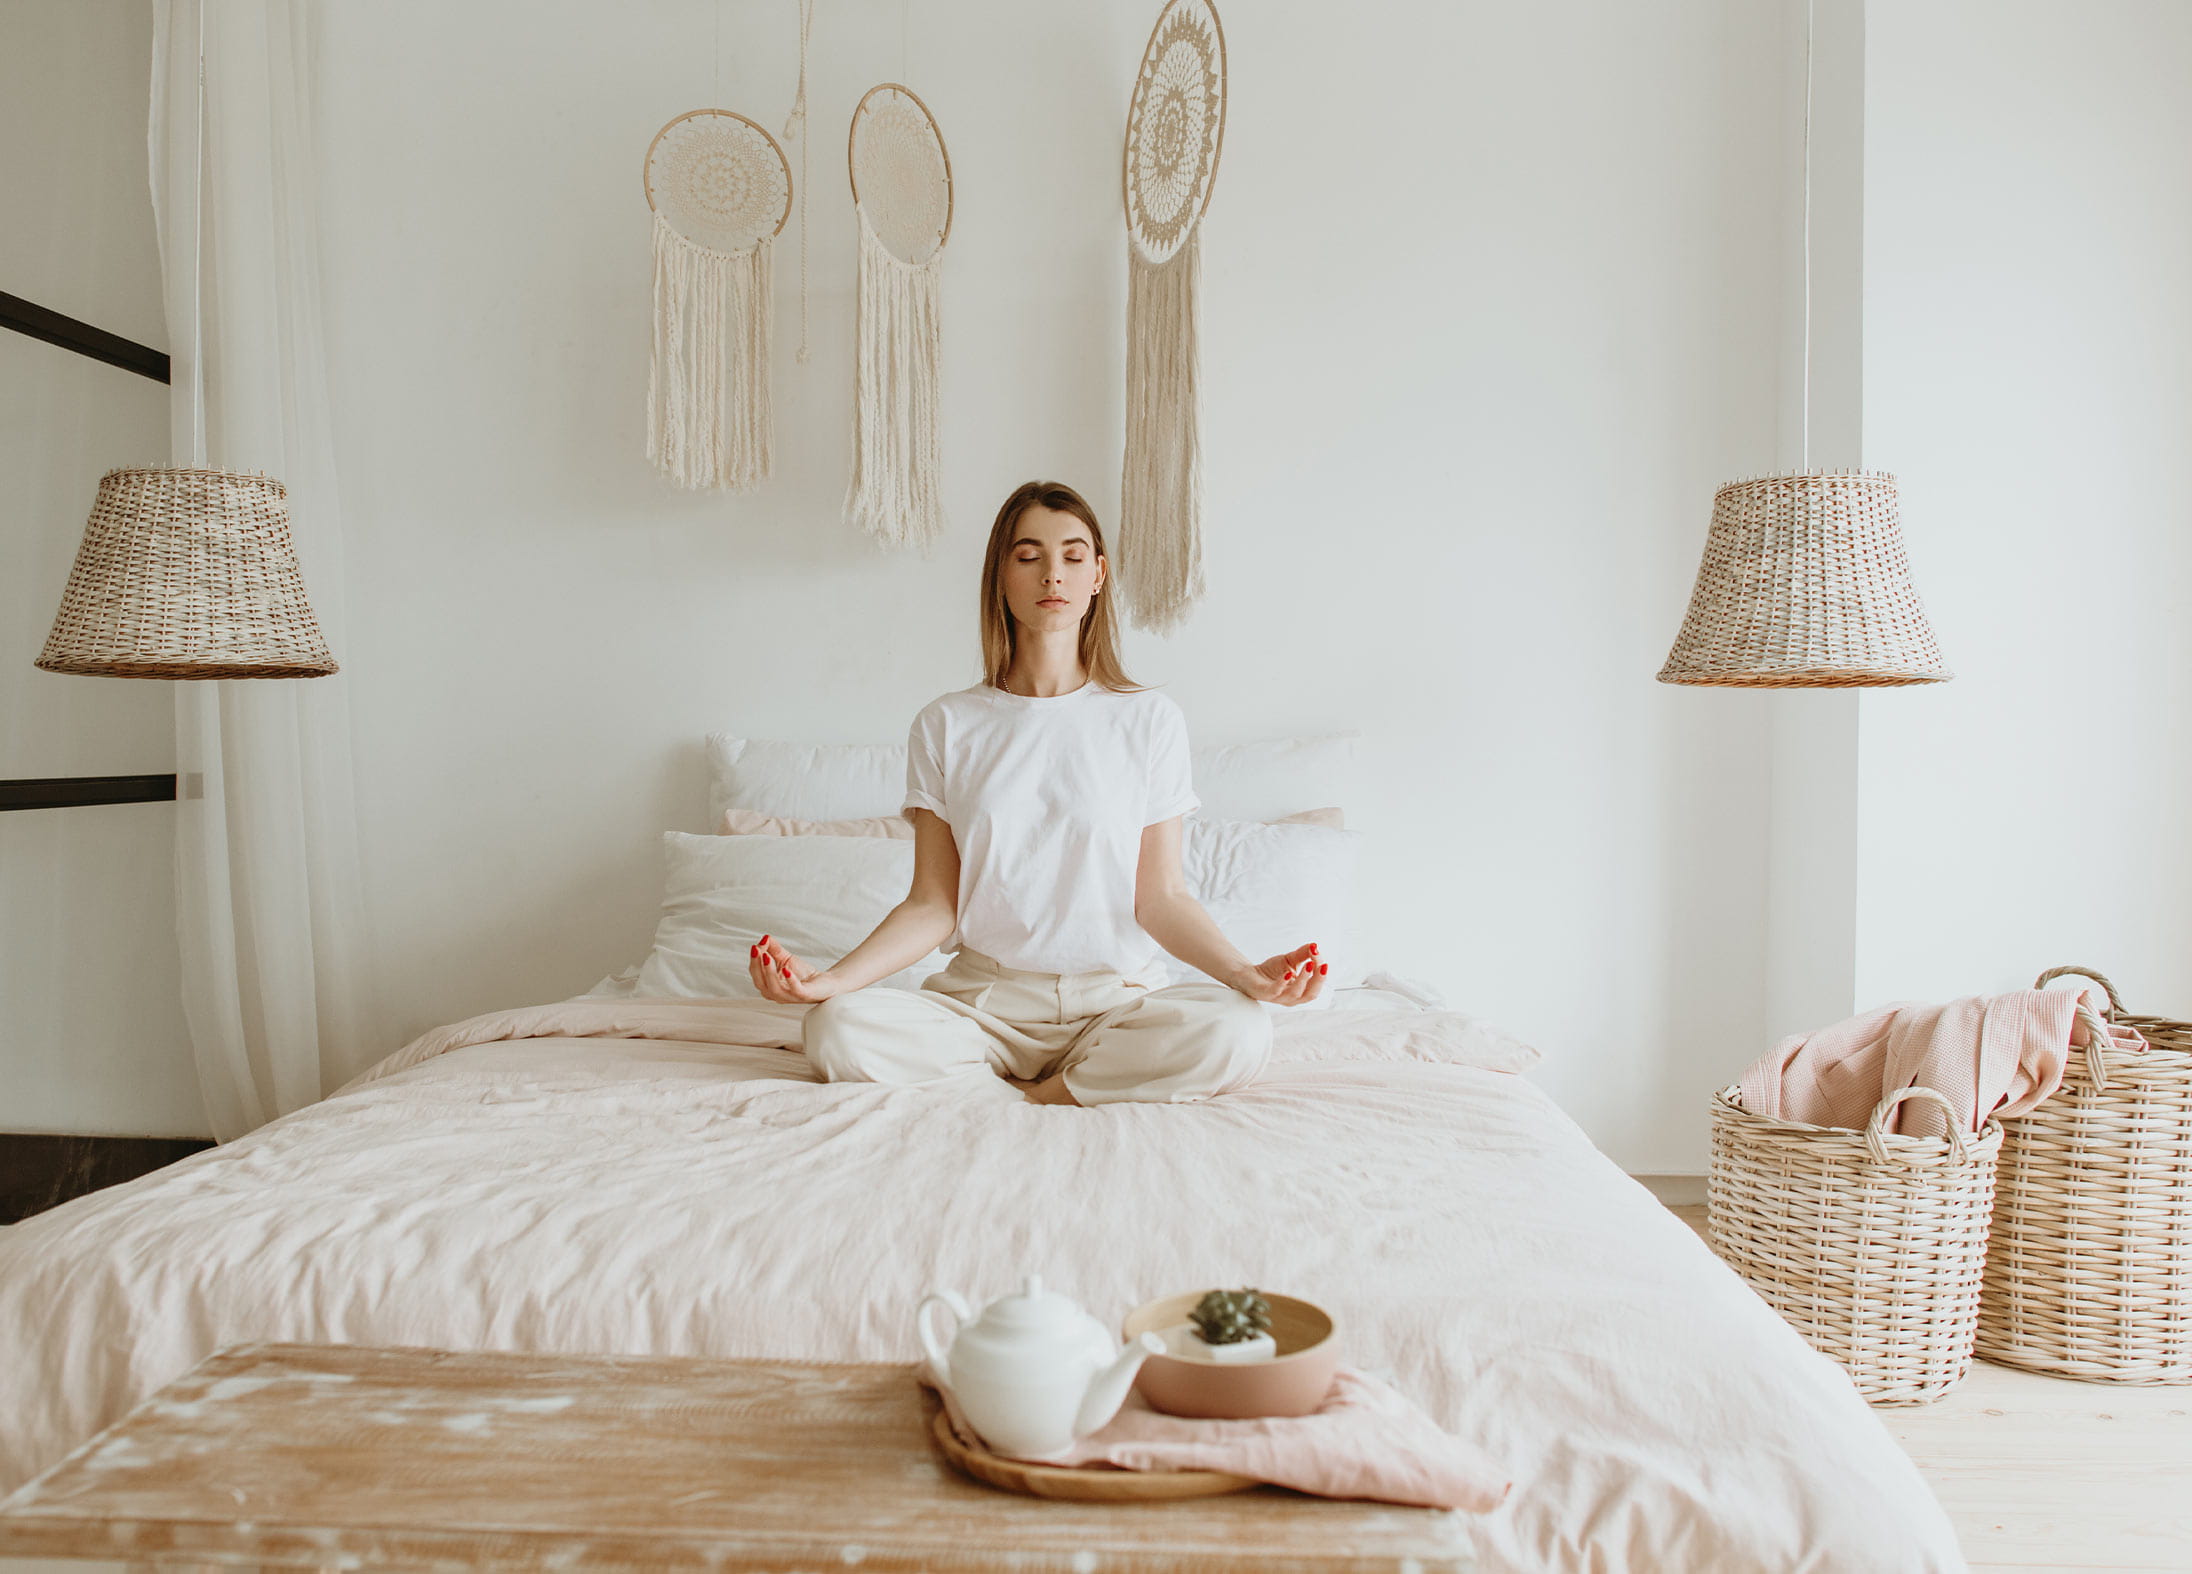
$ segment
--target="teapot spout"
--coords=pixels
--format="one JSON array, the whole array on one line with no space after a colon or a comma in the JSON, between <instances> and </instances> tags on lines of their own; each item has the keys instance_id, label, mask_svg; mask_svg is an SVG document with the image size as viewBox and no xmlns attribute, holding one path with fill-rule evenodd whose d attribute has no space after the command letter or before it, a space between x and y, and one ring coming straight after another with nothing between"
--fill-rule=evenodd
<instances>
[{"instance_id":1,"label":"teapot spout","mask_svg":"<svg viewBox=\"0 0 2192 1574\"><path fill-rule=\"evenodd\" d=\"M1139 1369L1150 1354L1163 1352L1164 1345L1155 1333L1145 1333L1124 1346L1110 1366L1094 1374L1076 1417L1074 1432L1076 1438L1084 1437L1108 1423L1118 1412Z\"/></svg>"}]
</instances>

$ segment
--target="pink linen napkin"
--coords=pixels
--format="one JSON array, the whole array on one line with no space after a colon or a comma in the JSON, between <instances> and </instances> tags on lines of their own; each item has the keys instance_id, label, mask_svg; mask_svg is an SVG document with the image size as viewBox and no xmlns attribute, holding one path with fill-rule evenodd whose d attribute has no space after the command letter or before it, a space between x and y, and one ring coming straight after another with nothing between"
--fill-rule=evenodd
<instances>
[{"instance_id":1,"label":"pink linen napkin","mask_svg":"<svg viewBox=\"0 0 2192 1574\"><path fill-rule=\"evenodd\" d=\"M1176 1417L1156 1411L1133 1389L1115 1419L1064 1452L1035 1462L1063 1466L1101 1463L1137 1471L1203 1470L1229 1473L1322 1496L1484 1512L1499 1506L1510 1488L1509 1475L1475 1446L1443 1430L1398 1390L1364 1371L1343 1365L1324 1404L1310 1415L1249 1420L1216 1420ZM961 1440L973 1446L978 1440L948 1389L938 1389L951 1423Z\"/></svg>"}]
</instances>

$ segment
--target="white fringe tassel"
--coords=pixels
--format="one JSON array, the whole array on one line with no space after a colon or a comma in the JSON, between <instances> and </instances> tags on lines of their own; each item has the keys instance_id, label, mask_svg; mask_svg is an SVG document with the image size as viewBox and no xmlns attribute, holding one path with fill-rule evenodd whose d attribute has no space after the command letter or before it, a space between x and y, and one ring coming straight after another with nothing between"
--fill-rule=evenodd
<instances>
[{"instance_id":1,"label":"white fringe tassel","mask_svg":"<svg viewBox=\"0 0 2192 1574\"><path fill-rule=\"evenodd\" d=\"M1199 229L1163 264L1149 264L1130 243L1125 445L1121 495L1118 571L1131 614L1139 626L1164 634L1179 625L1205 592L1200 533L1199 372Z\"/></svg>"},{"instance_id":2,"label":"white fringe tassel","mask_svg":"<svg viewBox=\"0 0 2192 1574\"><path fill-rule=\"evenodd\" d=\"M943 532L944 519L939 490L940 248L921 264L902 263L882 245L864 213L860 213L853 475L845 506L848 522L890 546L920 546L925 553Z\"/></svg>"},{"instance_id":3,"label":"white fringe tassel","mask_svg":"<svg viewBox=\"0 0 2192 1574\"><path fill-rule=\"evenodd\" d=\"M774 405L771 397L772 238L765 238L743 253L731 254L695 245L676 232L658 211L654 217L654 338L649 390L647 455L667 478L686 488L741 489L765 479L771 471Z\"/></svg>"}]
</instances>

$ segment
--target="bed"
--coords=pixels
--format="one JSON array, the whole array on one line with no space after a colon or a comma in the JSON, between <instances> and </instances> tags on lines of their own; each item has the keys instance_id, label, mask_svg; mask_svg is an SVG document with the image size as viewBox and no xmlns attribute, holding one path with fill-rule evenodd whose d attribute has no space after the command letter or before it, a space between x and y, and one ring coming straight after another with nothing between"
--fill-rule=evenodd
<instances>
[{"instance_id":1,"label":"bed","mask_svg":"<svg viewBox=\"0 0 2192 1574\"><path fill-rule=\"evenodd\" d=\"M1438 1010L1327 1011L1279 1025L1274 1066L1255 1088L1204 1104L1071 1110L814 1081L796 1051L796 1007L593 999L483 1017L426 1036L326 1099L186 1161L0 1231L0 1489L12 1490L221 1344L256 1339L468 1348L912 1361L911 1307L934 1285L995 1294L1028 1269L1110 1318L1155 1295L1208 1282L1254 1282L1309 1296L1338 1312L1356 1362L1382 1371L1513 1472L1507 1503L1467 1525L1484 1570L1944 1570L1962 1567L1952 1532L1919 1476L1837 1367L1811 1350L1527 1080L1473 1060L1468 1018ZM1352 1058L1383 1044L1401 1058Z\"/></svg>"},{"instance_id":2,"label":"bed","mask_svg":"<svg viewBox=\"0 0 2192 1574\"><path fill-rule=\"evenodd\" d=\"M426 1033L323 1099L219 1148L0 1230L0 1485L11 1491L222 1344L254 1340L783 1359L913 1361L913 1307L934 1287L994 1296L1031 1271L1108 1320L1155 1296L1227 1282L1305 1295L1336 1311L1351 1361L1382 1373L1504 1465L1515 1484L1497 1511L1455 1518L1484 1571L1937 1571L1963 1568L1953 1533L1922 1479L1838 1367L1812 1350L1523 1075L1536 1052L1408 982L1362 968L1318 1010L1274 1011L1274 1062L1255 1086L1205 1103L1060 1108L816 1080L798 1051L800 1007L698 991L709 975L691 937L719 939L744 921L707 892L678 894L678 874L733 854L741 883L766 875L816 890L807 853L875 863L877 881L901 881L910 852L830 834L807 851L676 842L655 954L582 998L485 1015ZM884 756L864 799L811 796L821 774L804 758L779 782L718 789L788 800L784 814L853 813L892 785ZM1278 841L1357 834L1298 827L1246 832L1230 863L1268 878ZM1248 814L1321 800L1298 785L1262 804L1233 799ZM1222 762L1197 761L1198 785L1224 805Z\"/></svg>"}]
</instances>

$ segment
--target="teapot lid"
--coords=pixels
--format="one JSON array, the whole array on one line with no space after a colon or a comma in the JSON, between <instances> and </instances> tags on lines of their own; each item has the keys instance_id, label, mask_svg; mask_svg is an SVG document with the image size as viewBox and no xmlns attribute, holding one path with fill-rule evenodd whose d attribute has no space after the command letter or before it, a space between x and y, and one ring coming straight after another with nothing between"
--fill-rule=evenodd
<instances>
[{"instance_id":1,"label":"teapot lid","mask_svg":"<svg viewBox=\"0 0 2192 1574\"><path fill-rule=\"evenodd\" d=\"M1080 1314L1080 1308L1069 1298L1057 1292L1044 1290L1040 1275L1029 1274L1024 1277L1020 1290L996 1298L986 1310L985 1320L993 1319L1010 1328L1033 1328L1052 1322L1063 1313Z\"/></svg>"},{"instance_id":2,"label":"teapot lid","mask_svg":"<svg viewBox=\"0 0 2192 1574\"><path fill-rule=\"evenodd\" d=\"M1071 1334L1077 1338L1091 1328L1101 1327L1077 1302L1065 1294L1045 1289L1039 1275L1026 1274L1019 1289L991 1300L974 1323L981 1337L1013 1339Z\"/></svg>"},{"instance_id":3,"label":"teapot lid","mask_svg":"<svg viewBox=\"0 0 2192 1574\"><path fill-rule=\"evenodd\" d=\"M971 1322L962 1327L950 1348L954 1381L964 1381L970 1374L1024 1381L1054 1381L1070 1375L1080 1381L1099 1358L1117 1353L1117 1340L1068 1295L1044 1289L1040 1276L1029 1274L1017 1291L992 1299Z\"/></svg>"}]
</instances>

